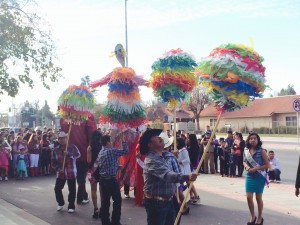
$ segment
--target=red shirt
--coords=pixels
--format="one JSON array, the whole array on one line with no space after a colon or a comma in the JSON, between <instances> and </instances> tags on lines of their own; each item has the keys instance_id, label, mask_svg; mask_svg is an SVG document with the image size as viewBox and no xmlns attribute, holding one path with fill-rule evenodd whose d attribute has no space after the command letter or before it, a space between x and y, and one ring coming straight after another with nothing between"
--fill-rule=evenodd
<instances>
[{"instance_id":1,"label":"red shirt","mask_svg":"<svg viewBox=\"0 0 300 225\"><path fill-rule=\"evenodd\" d=\"M87 148L89 144L89 141L91 137L93 131L97 130L97 125L93 115L91 115L88 119L87 121L83 121L78 124L79 123L72 124L69 140L68 145L75 144L79 150L80 151L81 157L76 160L79 161L87 162ZM63 119L60 120L61 129L66 133L68 133L70 125Z\"/></svg>"}]
</instances>

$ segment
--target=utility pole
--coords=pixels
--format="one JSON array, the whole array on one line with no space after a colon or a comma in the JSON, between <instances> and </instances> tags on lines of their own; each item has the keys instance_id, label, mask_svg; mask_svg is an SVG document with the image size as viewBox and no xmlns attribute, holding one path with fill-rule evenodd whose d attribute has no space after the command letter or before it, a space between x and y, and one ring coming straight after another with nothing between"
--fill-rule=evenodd
<instances>
[{"instance_id":1,"label":"utility pole","mask_svg":"<svg viewBox=\"0 0 300 225\"><path fill-rule=\"evenodd\" d=\"M125 45L126 49L126 57L125 66L128 67L128 42L127 27L127 1L129 0L125 0L125 39L126 47Z\"/></svg>"}]
</instances>

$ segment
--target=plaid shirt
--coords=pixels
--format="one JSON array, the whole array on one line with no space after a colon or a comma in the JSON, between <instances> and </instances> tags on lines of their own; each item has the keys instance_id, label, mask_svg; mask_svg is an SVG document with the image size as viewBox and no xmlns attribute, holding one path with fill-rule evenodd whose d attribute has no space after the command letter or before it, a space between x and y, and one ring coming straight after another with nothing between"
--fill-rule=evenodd
<instances>
[{"instance_id":1,"label":"plaid shirt","mask_svg":"<svg viewBox=\"0 0 300 225\"><path fill-rule=\"evenodd\" d=\"M65 165L64 172L61 171L63 166L64 156L63 152L65 151L65 146L59 145L58 146L54 148L51 161L52 168L54 168L57 174L57 178L64 179L75 179L76 177L77 172L76 163L76 159L80 157L80 153L78 149L75 145L69 145L68 150L67 148L67 153L65 161Z\"/></svg>"},{"instance_id":2,"label":"plaid shirt","mask_svg":"<svg viewBox=\"0 0 300 225\"><path fill-rule=\"evenodd\" d=\"M118 158L123 155L125 155L129 152L129 148L128 147L127 142L122 142L123 149L121 150L109 147L105 147L100 151L98 156L94 164L94 171L99 165L99 170L100 176L105 177L116 177L117 172L119 167Z\"/></svg>"},{"instance_id":3,"label":"plaid shirt","mask_svg":"<svg viewBox=\"0 0 300 225\"><path fill-rule=\"evenodd\" d=\"M162 156L151 150L150 150L147 155L144 162L145 163L143 175L144 175L144 193L170 198L175 192L176 188L176 183L187 181L189 179L189 175L183 175L182 173L174 172L171 164L169 164L170 156L166 157Z\"/></svg>"},{"instance_id":4,"label":"plaid shirt","mask_svg":"<svg viewBox=\"0 0 300 225\"><path fill-rule=\"evenodd\" d=\"M181 173L182 172L178 162L176 158L173 153L172 153L168 151L164 150L163 152L163 156L168 164L171 170L177 173Z\"/></svg>"}]
</instances>

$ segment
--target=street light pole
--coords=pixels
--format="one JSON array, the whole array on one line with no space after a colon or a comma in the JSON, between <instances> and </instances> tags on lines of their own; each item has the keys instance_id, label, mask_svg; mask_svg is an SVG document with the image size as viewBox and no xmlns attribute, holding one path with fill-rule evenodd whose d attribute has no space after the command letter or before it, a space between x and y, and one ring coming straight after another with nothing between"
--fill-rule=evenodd
<instances>
[{"instance_id":1,"label":"street light pole","mask_svg":"<svg viewBox=\"0 0 300 225\"><path fill-rule=\"evenodd\" d=\"M125 33L126 49L126 57L125 66L128 67L128 43L127 28L127 1L129 0L125 0Z\"/></svg>"}]
</instances>

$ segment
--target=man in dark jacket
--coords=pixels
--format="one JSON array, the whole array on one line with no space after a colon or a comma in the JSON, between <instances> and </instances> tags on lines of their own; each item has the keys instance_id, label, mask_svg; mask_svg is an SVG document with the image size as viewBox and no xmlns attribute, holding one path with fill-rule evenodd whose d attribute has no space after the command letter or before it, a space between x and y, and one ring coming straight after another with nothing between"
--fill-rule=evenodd
<instances>
[{"instance_id":1,"label":"man in dark jacket","mask_svg":"<svg viewBox=\"0 0 300 225\"><path fill-rule=\"evenodd\" d=\"M299 156L299 160L297 173L295 187L295 194L298 198L299 195L300 183L300 158Z\"/></svg>"}]
</instances>

